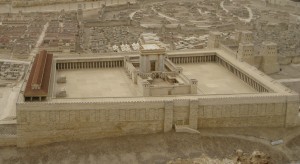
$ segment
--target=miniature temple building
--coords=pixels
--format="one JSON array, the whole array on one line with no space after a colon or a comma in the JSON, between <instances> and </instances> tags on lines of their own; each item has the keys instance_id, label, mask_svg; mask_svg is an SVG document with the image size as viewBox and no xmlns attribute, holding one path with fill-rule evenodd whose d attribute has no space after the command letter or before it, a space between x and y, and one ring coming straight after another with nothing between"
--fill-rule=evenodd
<instances>
[{"instance_id":1,"label":"miniature temple building","mask_svg":"<svg viewBox=\"0 0 300 164\"><path fill-rule=\"evenodd\" d=\"M154 71L156 71L163 72L164 70L165 50L166 51L164 48L162 48L155 44L146 44L141 46L141 55L140 60L141 66L140 71L144 73L148 73Z\"/></svg>"}]
</instances>

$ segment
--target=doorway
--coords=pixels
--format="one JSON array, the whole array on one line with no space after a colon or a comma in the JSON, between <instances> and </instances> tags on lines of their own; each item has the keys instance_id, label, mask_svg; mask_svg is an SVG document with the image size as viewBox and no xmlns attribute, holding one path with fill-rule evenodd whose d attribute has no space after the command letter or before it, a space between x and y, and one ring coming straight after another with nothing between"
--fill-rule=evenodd
<instances>
[{"instance_id":1,"label":"doorway","mask_svg":"<svg viewBox=\"0 0 300 164\"><path fill-rule=\"evenodd\" d=\"M150 61L150 65L151 69L150 67L151 72L155 71L155 69L156 61Z\"/></svg>"}]
</instances>

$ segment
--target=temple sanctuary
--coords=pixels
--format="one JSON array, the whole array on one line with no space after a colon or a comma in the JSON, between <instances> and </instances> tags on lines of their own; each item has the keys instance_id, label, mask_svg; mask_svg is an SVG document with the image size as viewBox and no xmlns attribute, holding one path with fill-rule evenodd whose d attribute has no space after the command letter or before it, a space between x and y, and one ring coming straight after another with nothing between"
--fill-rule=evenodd
<instances>
[{"instance_id":1,"label":"temple sanctuary","mask_svg":"<svg viewBox=\"0 0 300 164\"><path fill-rule=\"evenodd\" d=\"M46 51L42 51L35 57L32 67L27 76L17 103L17 146L25 147L63 141L89 139L135 134L144 134L170 131L174 128L183 128L197 130L204 128L249 127L294 127L300 125L299 110L299 95L274 80L244 60L250 50L240 50L238 58L222 47L218 47L218 43L210 40L207 49L197 50L168 51L156 44L150 43L141 45L139 52L122 53L99 56L54 56ZM214 33L211 38L218 41L217 33ZM269 70L268 62L263 68ZM275 46L270 43L264 43L269 46Z\"/></svg>"}]
</instances>

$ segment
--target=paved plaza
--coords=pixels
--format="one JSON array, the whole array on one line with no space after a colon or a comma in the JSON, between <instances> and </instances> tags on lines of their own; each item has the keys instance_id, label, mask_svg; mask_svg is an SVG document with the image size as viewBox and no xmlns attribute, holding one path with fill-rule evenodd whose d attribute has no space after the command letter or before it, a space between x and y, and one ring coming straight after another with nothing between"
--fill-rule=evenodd
<instances>
[{"instance_id":1,"label":"paved plaza","mask_svg":"<svg viewBox=\"0 0 300 164\"><path fill-rule=\"evenodd\" d=\"M254 93L258 92L256 91L251 87L242 81L237 77L226 69L219 65L215 63L202 63L198 64L179 64L177 65L183 68L183 74L184 74L189 78L198 80L198 94L224 94L250 93Z\"/></svg>"},{"instance_id":2,"label":"paved plaza","mask_svg":"<svg viewBox=\"0 0 300 164\"><path fill-rule=\"evenodd\" d=\"M134 85L129 77L125 73L123 68L112 68L108 69L95 69L77 70L73 70L57 71L57 77L62 76L66 76L67 81L66 84L56 84L56 89L57 91L64 87L65 87L67 94L67 98L81 98L104 97L133 97L139 95L137 85Z\"/></svg>"}]
</instances>

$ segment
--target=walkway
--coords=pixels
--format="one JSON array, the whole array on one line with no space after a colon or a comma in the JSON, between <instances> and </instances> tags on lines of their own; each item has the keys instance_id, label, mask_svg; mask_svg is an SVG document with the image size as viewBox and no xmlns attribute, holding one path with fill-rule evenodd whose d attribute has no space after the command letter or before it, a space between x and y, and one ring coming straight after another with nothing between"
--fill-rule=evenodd
<instances>
[{"instance_id":1,"label":"walkway","mask_svg":"<svg viewBox=\"0 0 300 164\"><path fill-rule=\"evenodd\" d=\"M44 26L44 28L41 33L37 42L34 48L31 52L29 56L30 60L31 59L38 53L39 49L39 47L42 43L44 38L49 25L49 22L47 22Z\"/></svg>"},{"instance_id":2,"label":"walkway","mask_svg":"<svg viewBox=\"0 0 300 164\"><path fill-rule=\"evenodd\" d=\"M176 18L171 17L159 12L155 9L154 8L152 5L151 9L161 17L168 19L170 21L174 21L178 22L180 20L174 19Z\"/></svg>"},{"instance_id":3,"label":"walkway","mask_svg":"<svg viewBox=\"0 0 300 164\"><path fill-rule=\"evenodd\" d=\"M253 14L252 9L247 6L244 6L247 10L249 13L249 17L248 18L244 18L238 17L239 20L247 23L251 22L251 21L253 18Z\"/></svg>"},{"instance_id":4,"label":"walkway","mask_svg":"<svg viewBox=\"0 0 300 164\"><path fill-rule=\"evenodd\" d=\"M249 14L249 17L247 18L242 18L237 16L239 20L244 22L247 23L251 22L251 21L253 18L253 12L251 8L247 6L242 6L246 8ZM230 11L224 7L224 2L226 1L222 1L220 4L220 7L227 13Z\"/></svg>"},{"instance_id":5,"label":"walkway","mask_svg":"<svg viewBox=\"0 0 300 164\"><path fill-rule=\"evenodd\" d=\"M134 15L141 10L137 10L129 14L130 19L133 20Z\"/></svg>"},{"instance_id":6,"label":"walkway","mask_svg":"<svg viewBox=\"0 0 300 164\"><path fill-rule=\"evenodd\" d=\"M291 78L289 79L280 79L275 81L280 82L282 83L283 82L300 82L300 78Z\"/></svg>"}]
</instances>

